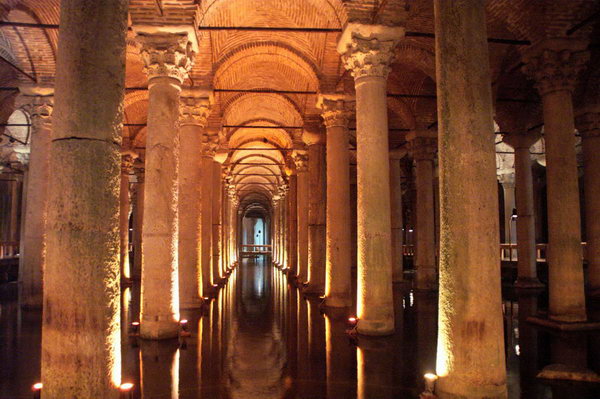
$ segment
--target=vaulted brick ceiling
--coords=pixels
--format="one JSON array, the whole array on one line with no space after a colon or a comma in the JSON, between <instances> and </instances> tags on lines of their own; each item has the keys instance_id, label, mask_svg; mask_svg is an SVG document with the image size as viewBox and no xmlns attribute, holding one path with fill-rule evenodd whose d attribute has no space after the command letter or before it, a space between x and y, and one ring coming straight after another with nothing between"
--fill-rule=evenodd
<instances>
[{"instance_id":1,"label":"vaulted brick ceiling","mask_svg":"<svg viewBox=\"0 0 600 399\"><path fill-rule=\"evenodd\" d=\"M130 25L165 24L184 24L196 26L199 48L187 85L233 90L266 90L316 93L340 91L353 93L353 80L342 66L336 47L342 27L349 21L403 25L409 33L396 49L397 57L389 78L388 93L401 95L389 97L390 141L392 148L402 144L406 130L424 128L434 125L436 120L434 39L418 34L434 32L433 0L130 0ZM209 131L221 132L230 148L228 161L236 173L257 174L253 177L239 176L235 182L278 183L283 182L285 165L290 165L291 149L302 147L297 127L313 125L319 121L319 111L316 107L316 94L236 92L216 92L209 122ZM527 40L534 43L547 37L566 37L568 29L593 14L598 9L598 0L490 0L488 4L488 36L492 38ZM523 45L490 43L490 55L498 121L501 129L509 125L507 118L522 117L528 125L535 125L540 119L537 95L520 71L520 56ZM41 83L53 83L58 30L5 26L0 29L0 55ZM1 0L0 18L5 21L51 24L59 24L59 0ZM125 123L139 126L126 126L123 131L136 147L144 147L147 112L147 90L127 90L125 104ZM130 30L128 40L126 85L131 88L147 86L134 32ZM31 81L4 62L0 67L0 86L11 87ZM331 31L310 32L227 30L213 30L220 27L326 28ZM13 110L16 92L0 91L0 122L6 122ZM256 184L256 199L271 195L268 184ZM590 38L593 23L569 36ZM599 72L596 68L586 74L582 87L589 81L598 82ZM531 102L525 103L506 101L512 98ZM255 128L222 127L248 125ZM256 166L243 165L251 162L262 163ZM232 165L244 159L242 165ZM280 127L276 129L255 126Z\"/></svg>"}]
</instances>

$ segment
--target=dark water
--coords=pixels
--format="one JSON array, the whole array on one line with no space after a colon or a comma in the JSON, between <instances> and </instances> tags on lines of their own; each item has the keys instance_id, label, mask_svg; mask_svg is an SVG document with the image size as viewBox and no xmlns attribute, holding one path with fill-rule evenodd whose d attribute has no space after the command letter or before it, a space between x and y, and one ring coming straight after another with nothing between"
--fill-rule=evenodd
<instances>
[{"instance_id":1,"label":"dark water","mask_svg":"<svg viewBox=\"0 0 600 399\"><path fill-rule=\"evenodd\" d=\"M123 381L134 382L134 398L259 398L263 399L276 398L361 398L370 399L417 398L423 390L423 374L435 370L437 323L437 298L435 294L423 294L395 287L396 319L396 335L384 338L352 338L346 333L349 314L344 312L321 313L318 298L305 298L285 280L281 272L271 267L265 259L251 260L246 259L231 277L228 283L204 311L182 312L182 317L188 318L192 336L184 339L156 342L138 340L123 332ZM537 328L523 321L537 311L539 294L528 294L505 300L505 330L510 398L585 398L600 398L599 387L573 383L544 383L535 377L545 365L558 362L600 370L600 340L597 334L587 333L561 335ZM2 287L4 291L0 304L0 398L32 398L31 385L39 380L41 329L39 312L20 312L10 288ZM139 286L124 290L123 322L126 326L139 318Z\"/></svg>"}]
</instances>

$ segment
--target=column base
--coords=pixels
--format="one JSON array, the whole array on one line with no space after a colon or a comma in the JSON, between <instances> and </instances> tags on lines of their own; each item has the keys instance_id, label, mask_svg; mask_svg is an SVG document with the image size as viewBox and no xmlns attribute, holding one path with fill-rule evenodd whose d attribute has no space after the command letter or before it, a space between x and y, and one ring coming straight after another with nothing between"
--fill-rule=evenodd
<instances>
[{"instance_id":1,"label":"column base","mask_svg":"<svg viewBox=\"0 0 600 399\"><path fill-rule=\"evenodd\" d=\"M304 294L308 295L312 295L316 296L323 295L324 291L324 287L312 284L313 283L308 282L303 284L304 288L302 290Z\"/></svg>"},{"instance_id":2,"label":"column base","mask_svg":"<svg viewBox=\"0 0 600 399\"><path fill-rule=\"evenodd\" d=\"M178 322L174 320L165 320L151 321L145 320L142 316L142 320L140 324L140 338L145 339L151 340L155 340L170 339L178 337L180 327Z\"/></svg>"},{"instance_id":3,"label":"column base","mask_svg":"<svg viewBox=\"0 0 600 399\"><path fill-rule=\"evenodd\" d=\"M552 380L565 380L594 383L600 383L600 375L593 371L588 369L569 366L562 364L552 364L545 367L537 374L537 378Z\"/></svg>"},{"instance_id":4,"label":"column base","mask_svg":"<svg viewBox=\"0 0 600 399\"><path fill-rule=\"evenodd\" d=\"M374 336L384 336L393 335L395 331L394 328L394 320L369 320L359 319L356 328L357 333L361 335Z\"/></svg>"},{"instance_id":5,"label":"column base","mask_svg":"<svg viewBox=\"0 0 600 399\"><path fill-rule=\"evenodd\" d=\"M352 299L349 297L345 297L337 296L331 295L333 296L328 296L324 297L324 300L322 306L328 308L348 308L352 306Z\"/></svg>"},{"instance_id":6,"label":"column base","mask_svg":"<svg viewBox=\"0 0 600 399\"><path fill-rule=\"evenodd\" d=\"M531 316L526 319L529 323L535 324L541 326L561 331L579 331L600 330L600 322L589 322L585 321L579 322L572 322L556 320L551 319L544 315L540 315L536 316Z\"/></svg>"},{"instance_id":7,"label":"column base","mask_svg":"<svg viewBox=\"0 0 600 399\"><path fill-rule=\"evenodd\" d=\"M203 300L199 298L190 301L180 302L180 310L198 309L202 308L203 304Z\"/></svg>"},{"instance_id":8,"label":"column base","mask_svg":"<svg viewBox=\"0 0 600 399\"><path fill-rule=\"evenodd\" d=\"M506 399L508 395L506 384L500 385L495 385L491 384L487 385L476 384L462 384L454 378L446 383L444 382L444 378L440 378L436 384L435 394L438 399Z\"/></svg>"},{"instance_id":9,"label":"column base","mask_svg":"<svg viewBox=\"0 0 600 399\"><path fill-rule=\"evenodd\" d=\"M536 277L518 277L514 284L514 287L520 289L536 289L543 288L546 286Z\"/></svg>"}]
</instances>

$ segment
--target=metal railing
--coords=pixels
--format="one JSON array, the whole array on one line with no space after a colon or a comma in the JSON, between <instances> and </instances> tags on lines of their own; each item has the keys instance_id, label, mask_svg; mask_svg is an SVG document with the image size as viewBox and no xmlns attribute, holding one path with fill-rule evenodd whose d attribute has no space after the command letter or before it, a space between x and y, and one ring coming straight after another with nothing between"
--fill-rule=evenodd
<instances>
[{"instance_id":1,"label":"metal railing","mask_svg":"<svg viewBox=\"0 0 600 399\"><path fill-rule=\"evenodd\" d=\"M240 247L240 256L266 255L270 255L272 251L272 245L266 245L246 244L242 244Z\"/></svg>"},{"instance_id":2,"label":"metal railing","mask_svg":"<svg viewBox=\"0 0 600 399\"><path fill-rule=\"evenodd\" d=\"M19 255L19 242L7 241L4 241L0 242L0 259L10 259L17 258Z\"/></svg>"}]
</instances>

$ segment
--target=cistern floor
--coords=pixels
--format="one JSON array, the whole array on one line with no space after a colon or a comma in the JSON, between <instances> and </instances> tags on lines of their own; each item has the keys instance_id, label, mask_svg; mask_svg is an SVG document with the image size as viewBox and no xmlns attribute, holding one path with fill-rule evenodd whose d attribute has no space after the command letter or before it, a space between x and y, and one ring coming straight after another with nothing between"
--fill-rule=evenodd
<instances>
[{"instance_id":1,"label":"cistern floor","mask_svg":"<svg viewBox=\"0 0 600 399\"><path fill-rule=\"evenodd\" d=\"M286 281L282 272L272 267L266 258L244 260L218 295L203 311L182 311L182 317L189 319L191 337L179 340L155 342L138 340L123 332L122 347L122 363L123 381L134 382L134 398L214 398L267 399L271 398L334 399L355 398L374 399L417 398L423 389L423 373L434 371L436 354L437 298L435 294L418 293L401 287L395 287L396 315L396 335L384 338L358 337L355 341L347 334L349 311L321 313L318 298L306 298ZM600 371L600 339L593 333L561 335L537 328L523 321L529 314L536 312L539 294L518 295L505 293L505 330L510 398L561 399L600 398L600 388L588 385L572 383L547 384L534 377L545 365L559 361ZM32 398L31 385L40 379L41 312L19 311L13 287L3 286L0 306L0 399ZM128 326L139 318L139 285L123 290L123 323Z\"/></svg>"}]
</instances>

